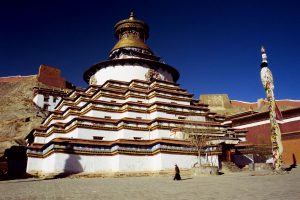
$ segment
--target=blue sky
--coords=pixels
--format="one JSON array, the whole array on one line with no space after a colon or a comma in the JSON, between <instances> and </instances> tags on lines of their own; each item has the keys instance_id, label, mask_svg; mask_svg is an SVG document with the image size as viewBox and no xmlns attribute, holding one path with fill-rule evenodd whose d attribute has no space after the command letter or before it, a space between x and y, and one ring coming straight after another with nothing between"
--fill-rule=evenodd
<instances>
[{"instance_id":1,"label":"blue sky","mask_svg":"<svg viewBox=\"0 0 300 200\"><path fill-rule=\"evenodd\" d=\"M265 94L260 79L260 65L261 61L260 46L265 45L268 56L269 64L275 80L275 98L280 99L300 99L299 79L300 65L300 4L296 1L254 1L221 1L215 0L189 1L121 0L110 1L82 0L74 1L60 0L44 1L30 0L26 1L0 0L0 76L25 75L36 74L40 64L46 64L60 68L62 72L62 76L76 85L86 87L82 75L91 65L107 59L109 52L116 42L113 29L115 23L122 19L128 18L130 11L134 11L137 18L146 22L150 27L150 36L147 43L162 60L173 66L180 72L181 76L178 82L182 87L195 94L196 99L201 94L218 94L227 93L231 99L236 99L246 101L255 101L259 98L264 98Z\"/></svg>"}]
</instances>

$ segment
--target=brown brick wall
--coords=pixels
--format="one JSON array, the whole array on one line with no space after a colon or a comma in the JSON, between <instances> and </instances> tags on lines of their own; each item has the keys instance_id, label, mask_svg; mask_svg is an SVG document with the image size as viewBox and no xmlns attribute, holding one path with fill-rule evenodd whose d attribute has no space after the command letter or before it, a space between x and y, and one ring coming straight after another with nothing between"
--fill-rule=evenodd
<instances>
[{"instance_id":1,"label":"brown brick wall","mask_svg":"<svg viewBox=\"0 0 300 200\"><path fill-rule=\"evenodd\" d=\"M289 122L282 125L280 125L281 130L284 134L286 132L290 132L299 131L300 129L300 120L297 121Z\"/></svg>"},{"instance_id":2,"label":"brown brick wall","mask_svg":"<svg viewBox=\"0 0 300 200\"><path fill-rule=\"evenodd\" d=\"M271 144L270 139L270 124L268 123L269 124L265 124L253 127L247 128L245 129L248 131L246 137L247 142L253 143L256 144Z\"/></svg>"},{"instance_id":3,"label":"brown brick wall","mask_svg":"<svg viewBox=\"0 0 300 200\"><path fill-rule=\"evenodd\" d=\"M295 158L296 162L300 163L300 121L296 121L292 122L289 122L282 125L280 125L282 134L282 139L284 151L283 154L283 162L285 165L289 165L293 164L294 161L293 157ZM253 143L256 144L271 144L270 134L270 123L253 127L252 127L245 129L248 130L246 137L247 142Z\"/></svg>"},{"instance_id":4,"label":"brown brick wall","mask_svg":"<svg viewBox=\"0 0 300 200\"><path fill-rule=\"evenodd\" d=\"M59 69L45 65L41 65L39 69L38 80L40 82L46 85L59 88L66 88L66 83L65 79L60 76L61 74L61 73L60 69Z\"/></svg>"}]
</instances>

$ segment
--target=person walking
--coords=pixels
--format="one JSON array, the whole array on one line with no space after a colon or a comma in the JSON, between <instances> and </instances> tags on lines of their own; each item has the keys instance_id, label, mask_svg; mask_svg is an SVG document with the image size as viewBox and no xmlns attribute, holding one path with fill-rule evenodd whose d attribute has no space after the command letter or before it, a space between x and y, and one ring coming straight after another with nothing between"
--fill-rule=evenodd
<instances>
[{"instance_id":1,"label":"person walking","mask_svg":"<svg viewBox=\"0 0 300 200\"><path fill-rule=\"evenodd\" d=\"M174 180L181 180L180 171L178 166L177 165L176 163L175 166L175 175L173 179Z\"/></svg>"}]
</instances>

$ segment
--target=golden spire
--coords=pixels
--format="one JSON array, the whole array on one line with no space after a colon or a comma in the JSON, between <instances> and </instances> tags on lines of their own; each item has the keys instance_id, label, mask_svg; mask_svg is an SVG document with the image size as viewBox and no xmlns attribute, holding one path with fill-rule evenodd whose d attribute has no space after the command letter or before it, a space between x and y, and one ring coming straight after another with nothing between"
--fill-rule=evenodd
<instances>
[{"instance_id":1,"label":"golden spire","mask_svg":"<svg viewBox=\"0 0 300 200\"><path fill-rule=\"evenodd\" d=\"M134 14L133 10L130 14L129 20L135 20Z\"/></svg>"},{"instance_id":2,"label":"golden spire","mask_svg":"<svg viewBox=\"0 0 300 200\"><path fill-rule=\"evenodd\" d=\"M138 48L146 50L152 53L151 49L145 44L145 42L149 35L149 29L148 25L144 22L136 19L133 12L131 12L129 18L124 20L119 21L115 26L115 35L118 40L119 40L116 45L115 45L111 51L111 52L117 49L129 47Z\"/></svg>"}]
</instances>

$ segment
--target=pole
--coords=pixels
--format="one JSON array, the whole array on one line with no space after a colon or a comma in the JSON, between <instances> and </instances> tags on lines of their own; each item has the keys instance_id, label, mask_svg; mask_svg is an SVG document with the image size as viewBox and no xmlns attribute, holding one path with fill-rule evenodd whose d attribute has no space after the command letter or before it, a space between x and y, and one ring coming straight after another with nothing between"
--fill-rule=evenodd
<instances>
[{"instance_id":1,"label":"pole","mask_svg":"<svg viewBox=\"0 0 300 200\"><path fill-rule=\"evenodd\" d=\"M272 145L273 165L276 171L277 170L281 170L282 166L282 158L283 148L281 138L281 131L276 119L276 107L274 93L274 85L272 73L268 67L266 52L263 46L261 49L262 56L261 73L261 80L265 90L267 99L268 101L269 109L269 113L271 129L271 141Z\"/></svg>"}]
</instances>

